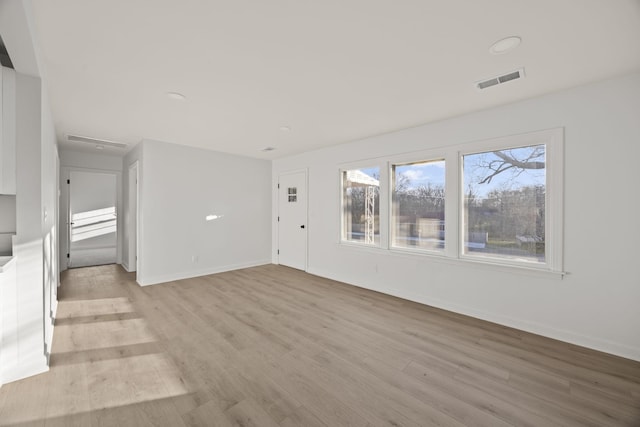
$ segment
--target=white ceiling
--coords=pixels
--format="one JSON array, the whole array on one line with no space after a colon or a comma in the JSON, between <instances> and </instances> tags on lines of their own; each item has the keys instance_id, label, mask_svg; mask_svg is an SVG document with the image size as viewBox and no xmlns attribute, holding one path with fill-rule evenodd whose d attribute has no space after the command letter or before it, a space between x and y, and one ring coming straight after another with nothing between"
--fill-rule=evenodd
<instances>
[{"instance_id":1,"label":"white ceiling","mask_svg":"<svg viewBox=\"0 0 640 427\"><path fill-rule=\"evenodd\" d=\"M640 69L640 1L634 0L380 0L133 0L33 0L35 30L59 141L68 133L134 144L145 138L262 158L275 158L434 121L567 88ZM508 72L524 66L527 78L481 91L473 87L476 80ZM522 44L511 52L496 56L488 52L491 43L513 34L522 37ZM180 92L188 98L182 101L167 99L166 92ZM270 152L259 151L269 145L278 149ZM283 125L292 128L288 133L280 129Z\"/></svg>"}]
</instances>

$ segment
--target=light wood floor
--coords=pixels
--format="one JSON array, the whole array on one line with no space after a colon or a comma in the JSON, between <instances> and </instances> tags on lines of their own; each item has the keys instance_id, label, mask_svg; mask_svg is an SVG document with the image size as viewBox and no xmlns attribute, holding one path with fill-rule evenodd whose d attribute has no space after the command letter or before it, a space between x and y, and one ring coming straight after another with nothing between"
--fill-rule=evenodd
<instances>
[{"instance_id":1,"label":"light wood floor","mask_svg":"<svg viewBox=\"0 0 640 427\"><path fill-rule=\"evenodd\" d=\"M640 426L640 363L634 362L335 282L283 267L271 265L142 288L117 265L69 270L64 274L49 372L0 387L0 424L15 426L198 426L465 426Z\"/></svg>"}]
</instances>

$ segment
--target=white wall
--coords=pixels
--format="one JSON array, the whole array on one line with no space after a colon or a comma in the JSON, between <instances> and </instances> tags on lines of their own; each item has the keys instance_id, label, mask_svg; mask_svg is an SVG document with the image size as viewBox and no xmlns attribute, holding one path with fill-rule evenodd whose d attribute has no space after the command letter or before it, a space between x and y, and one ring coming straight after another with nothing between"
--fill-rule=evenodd
<instances>
[{"instance_id":1,"label":"white wall","mask_svg":"<svg viewBox=\"0 0 640 427\"><path fill-rule=\"evenodd\" d=\"M88 170L105 171L122 171L122 157L101 153L97 150L93 153L85 151L62 149L60 151L60 162L62 167L71 167L80 168Z\"/></svg>"},{"instance_id":2,"label":"white wall","mask_svg":"<svg viewBox=\"0 0 640 427\"><path fill-rule=\"evenodd\" d=\"M59 169L59 162L55 130L46 92L43 88L41 95L41 136L40 141L41 159L41 197L42 209L41 214L43 247L42 245L43 263L43 269L44 323L44 327L47 358L50 353L53 337L53 329L55 314L57 307L57 289L59 285L58 219Z\"/></svg>"},{"instance_id":3,"label":"white wall","mask_svg":"<svg viewBox=\"0 0 640 427\"><path fill-rule=\"evenodd\" d=\"M117 244L117 263L122 263L122 255L124 234L123 227L124 223L123 219L124 213L122 199L122 157L99 153L93 153L85 151L62 149L60 153L60 162L61 170L59 183L61 190L59 220L60 237L59 242L61 256L59 264L61 271L67 269L68 238L69 228L68 230L69 187L67 183L72 171L106 173L114 175L116 179L117 230L116 236Z\"/></svg>"},{"instance_id":4,"label":"white wall","mask_svg":"<svg viewBox=\"0 0 640 427\"><path fill-rule=\"evenodd\" d=\"M151 284L262 264L270 263L271 224L270 162L205 150L154 141L143 141L142 146L143 157L142 161L140 189L141 220L138 282L143 285ZM205 221L206 214L215 214L223 217L212 221Z\"/></svg>"},{"instance_id":5,"label":"white wall","mask_svg":"<svg viewBox=\"0 0 640 427\"><path fill-rule=\"evenodd\" d=\"M55 267L56 247L57 155L55 135L45 88L42 83L37 61L37 49L30 31L32 27L29 2L14 0L1 0L0 5L0 29L16 70L16 100L14 113L16 145L16 234L13 247L16 277L3 287L2 355L0 382L8 382L48 370L47 352L50 348L53 330L52 317L55 311L55 290L58 279L58 273Z\"/></svg>"},{"instance_id":6,"label":"white wall","mask_svg":"<svg viewBox=\"0 0 640 427\"><path fill-rule=\"evenodd\" d=\"M17 320L13 326L5 322L3 334L10 339L3 343L3 359L6 352L9 356L3 369L3 380L7 382L48 370L44 346L45 322L44 279L43 228L43 201L41 189L43 178L41 140L41 83L39 78L17 74L16 83L17 92L16 108L17 166L16 209L17 215L15 243L13 252L16 257L16 300L12 303L16 306Z\"/></svg>"},{"instance_id":7,"label":"white wall","mask_svg":"<svg viewBox=\"0 0 640 427\"><path fill-rule=\"evenodd\" d=\"M634 359L640 360L640 274L637 268L640 237L640 200L637 195L640 130L640 74L634 74L505 106L274 161L272 177L274 183L281 172L309 167L309 272L371 289ZM343 163L564 126L565 134L565 193L564 264L568 274L561 280L553 276L534 275L437 260L429 257L394 254L384 250L364 250L339 244L339 166ZM273 227L272 259L276 262L277 227ZM277 213L277 194L273 191L274 218Z\"/></svg>"}]
</instances>

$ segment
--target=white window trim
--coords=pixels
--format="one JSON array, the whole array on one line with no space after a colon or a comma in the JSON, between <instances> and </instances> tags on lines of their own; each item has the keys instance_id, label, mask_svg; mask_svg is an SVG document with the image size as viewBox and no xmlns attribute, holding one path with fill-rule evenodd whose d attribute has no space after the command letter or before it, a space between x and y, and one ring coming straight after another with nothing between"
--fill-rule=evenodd
<instances>
[{"instance_id":1,"label":"white window trim","mask_svg":"<svg viewBox=\"0 0 640 427\"><path fill-rule=\"evenodd\" d=\"M443 250L421 248L409 248L393 245L394 236L393 217L393 198L392 194L394 190L394 177L392 172L393 166L403 165L413 163L422 163L445 160L445 195L448 194L448 187L449 171L448 160L446 151L439 149L416 152L393 157L387 162L388 184L389 193L388 196L389 202L387 206L388 226L388 244L387 248L391 251L438 256L449 255L451 252L447 239L448 212L455 212L448 208L448 201L449 197L445 196L445 246Z\"/></svg>"},{"instance_id":2,"label":"white window trim","mask_svg":"<svg viewBox=\"0 0 640 427\"><path fill-rule=\"evenodd\" d=\"M386 162L374 161L363 161L365 162L350 163L341 165L339 171L339 218L340 218L338 234L338 243L345 245L364 248L384 249L388 248L388 231L389 223L385 206L389 205L388 188L388 171L385 166ZM344 183L344 172L356 169L368 169L371 168L378 168L380 172L379 185L380 183L379 192L379 214L380 240L378 244L369 244L345 239L344 230L345 226L344 221L344 199L343 195Z\"/></svg>"},{"instance_id":3,"label":"white window trim","mask_svg":"<svg viewBox=\"0 0 640 427\"><path fill-rule=\"evenodd\" d=\"M563 167L564 163L563 154L563 129L547 130L518 135L508 136L467 144L458 151L458 169L457 200L459 208L458 213L458 255L460 259L492 264L519 266L524 268L545 270L561 272L563 268L562 263L563 189ZM467 255L463 253L463 228L464 205L462 188L463 170L462 164L464 155L467 155L510 148L517 148L545 144L546 177L545 198L545 262L541 263L496 256Z\"/></svg>"},{"instance_id":4,"label":"white window trim","mask_svg":"<svg viewBox=\"0 0 640 427\"><path fill-rule=\"evenodd\" d=\"M464 143L435 149L419 151L340 165L339 192L339 244L359 250L366 250L376 254L387 253L403 256L428 257L433 260L458 265L473 266L509 272L519 272L525 274L561 277L566 274L563 269L564 191L564 128L551 129ZM462 188L463 168L463 156L500 149L521 147L545 144L546 166L545 211L545 262L541 263L505 258L463 254L463 201L464 193ZM445 159L445 251L405 248L392 246L392 181L391 170L393 165L415 162ZM343 208L343 172L347 170L378 167L380 171L380 245L371 245L345 240L343 234L344 225Z\"/></svg>"}]
</instances>

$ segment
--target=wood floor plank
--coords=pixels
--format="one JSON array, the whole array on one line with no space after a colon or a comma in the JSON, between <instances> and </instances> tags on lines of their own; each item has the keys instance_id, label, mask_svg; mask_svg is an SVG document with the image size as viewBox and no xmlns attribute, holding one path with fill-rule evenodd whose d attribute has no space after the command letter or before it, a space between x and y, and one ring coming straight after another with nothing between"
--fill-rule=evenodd
<instances>
[{"instance_id":1,"label":"wood floor plank","mask_svg":"<svg viewBox=\"0 0 640 427\"><path fill-rule=\"evenodd\" d=\"M590 406L599 411L611 413L620 418L630 425L640 420L640 396L627 400L622 400L592 386L579 383L571 383L570 388L570 394L578 399L580 403L586 406Z\"/></svg>"},{"instance_id":2,"label":"wood floor plank","mask_svg":"<svg viewBox=\"0 0 640 427\"><path fill-rule=\"evenodd\" d=\"M355 387L353 391L359 406L366 407L371 404L375 406L370 411L379 413L380 418L386 421L391 425L402 425L406 424L451 426L459 424L452 418L442 413L437 409L423 401L405 393L404 391L392 386L378 376L362 368L362 362L358 363L350 362L337 355L327 351L323 351L315 355L312 359L333 377L333 382L344 390ZM388 412L384 410L388 404L394 410ZM499 425L495 422L491 425Z\"/></svg>"},{"instance_id":3,"label":"wood floor plank","mask_svg":"<svg viewBox=\"0 0 640 427\"><path fill-rule=\"evenodd\" d=\"M70 365L61 366L51 369L49 374L51 383L57 385L65 392L54 392L50 393L46 404L46 426L72 426L82 427L90 424L90 417L89 413L91 409L89 400L85 398L88 389L87 378L84 364L74 366ZM68 414L74 414L74 417L68 417Z\"/></svg>"},{"instance_id":4,"label":"wood floor plank","mask_svg":"<svg viewBox=\"0 0 640 427\"><path fill-rule=\"evenodd\" d=\"M330 427L324 423L318 418L309 411L303 406L298 408L280 423L280 427L297 427L301 426L310 427Z\"/></svg>"},{"instance_id":5,"label":"wood floor plank","mask_svg":"<svg viewBox=\"0 0 640 427\"><path fill-rule=\"evenodd\" d=\"M50 376L45 374L40 374L32 377L12 383L3 385L0 389L0 393L7 393L5 403L0 414L0 425L13 425L44 426L46 419L46 407L49 395L51 390L49 386L50 382Z\"/></svg>"},{"instance_id":6,"label":"wood floor plank","mask_svg":"<svg viewBox=\"0 0 640 427\"><path fill-rule=\"evenodd\" d=\"M145 287L138 286L133 275L113 265L69 270L63 275L49 372L0 387L0 426L269 426L273 427L382 426L640 426L640 363L326 279L281 266L268 265Z\"/></svg>"},{"instance_id":7,"label":"wood floor plank","mask_svg":"<svg viewBox=\"0 0 640 427\"><path fill-rule=\"evenodd\" d=\"M204 426L219 427L232 427L234 425L224 412L213 400L197 407L182 416L186 425L192 427Z\"/></svg>"},{"instance_id":8,"label":"wood floor plank","mask_svg":"<svg viewBox=\"0 0 640 427\"><path fill-rule=\"evenodd\" d=\"M279 427L277 423L273 420L268 415L259 404L249 399L245 399L225 411L234 426L245 427Z\"/></svg>"}]
</instances>

